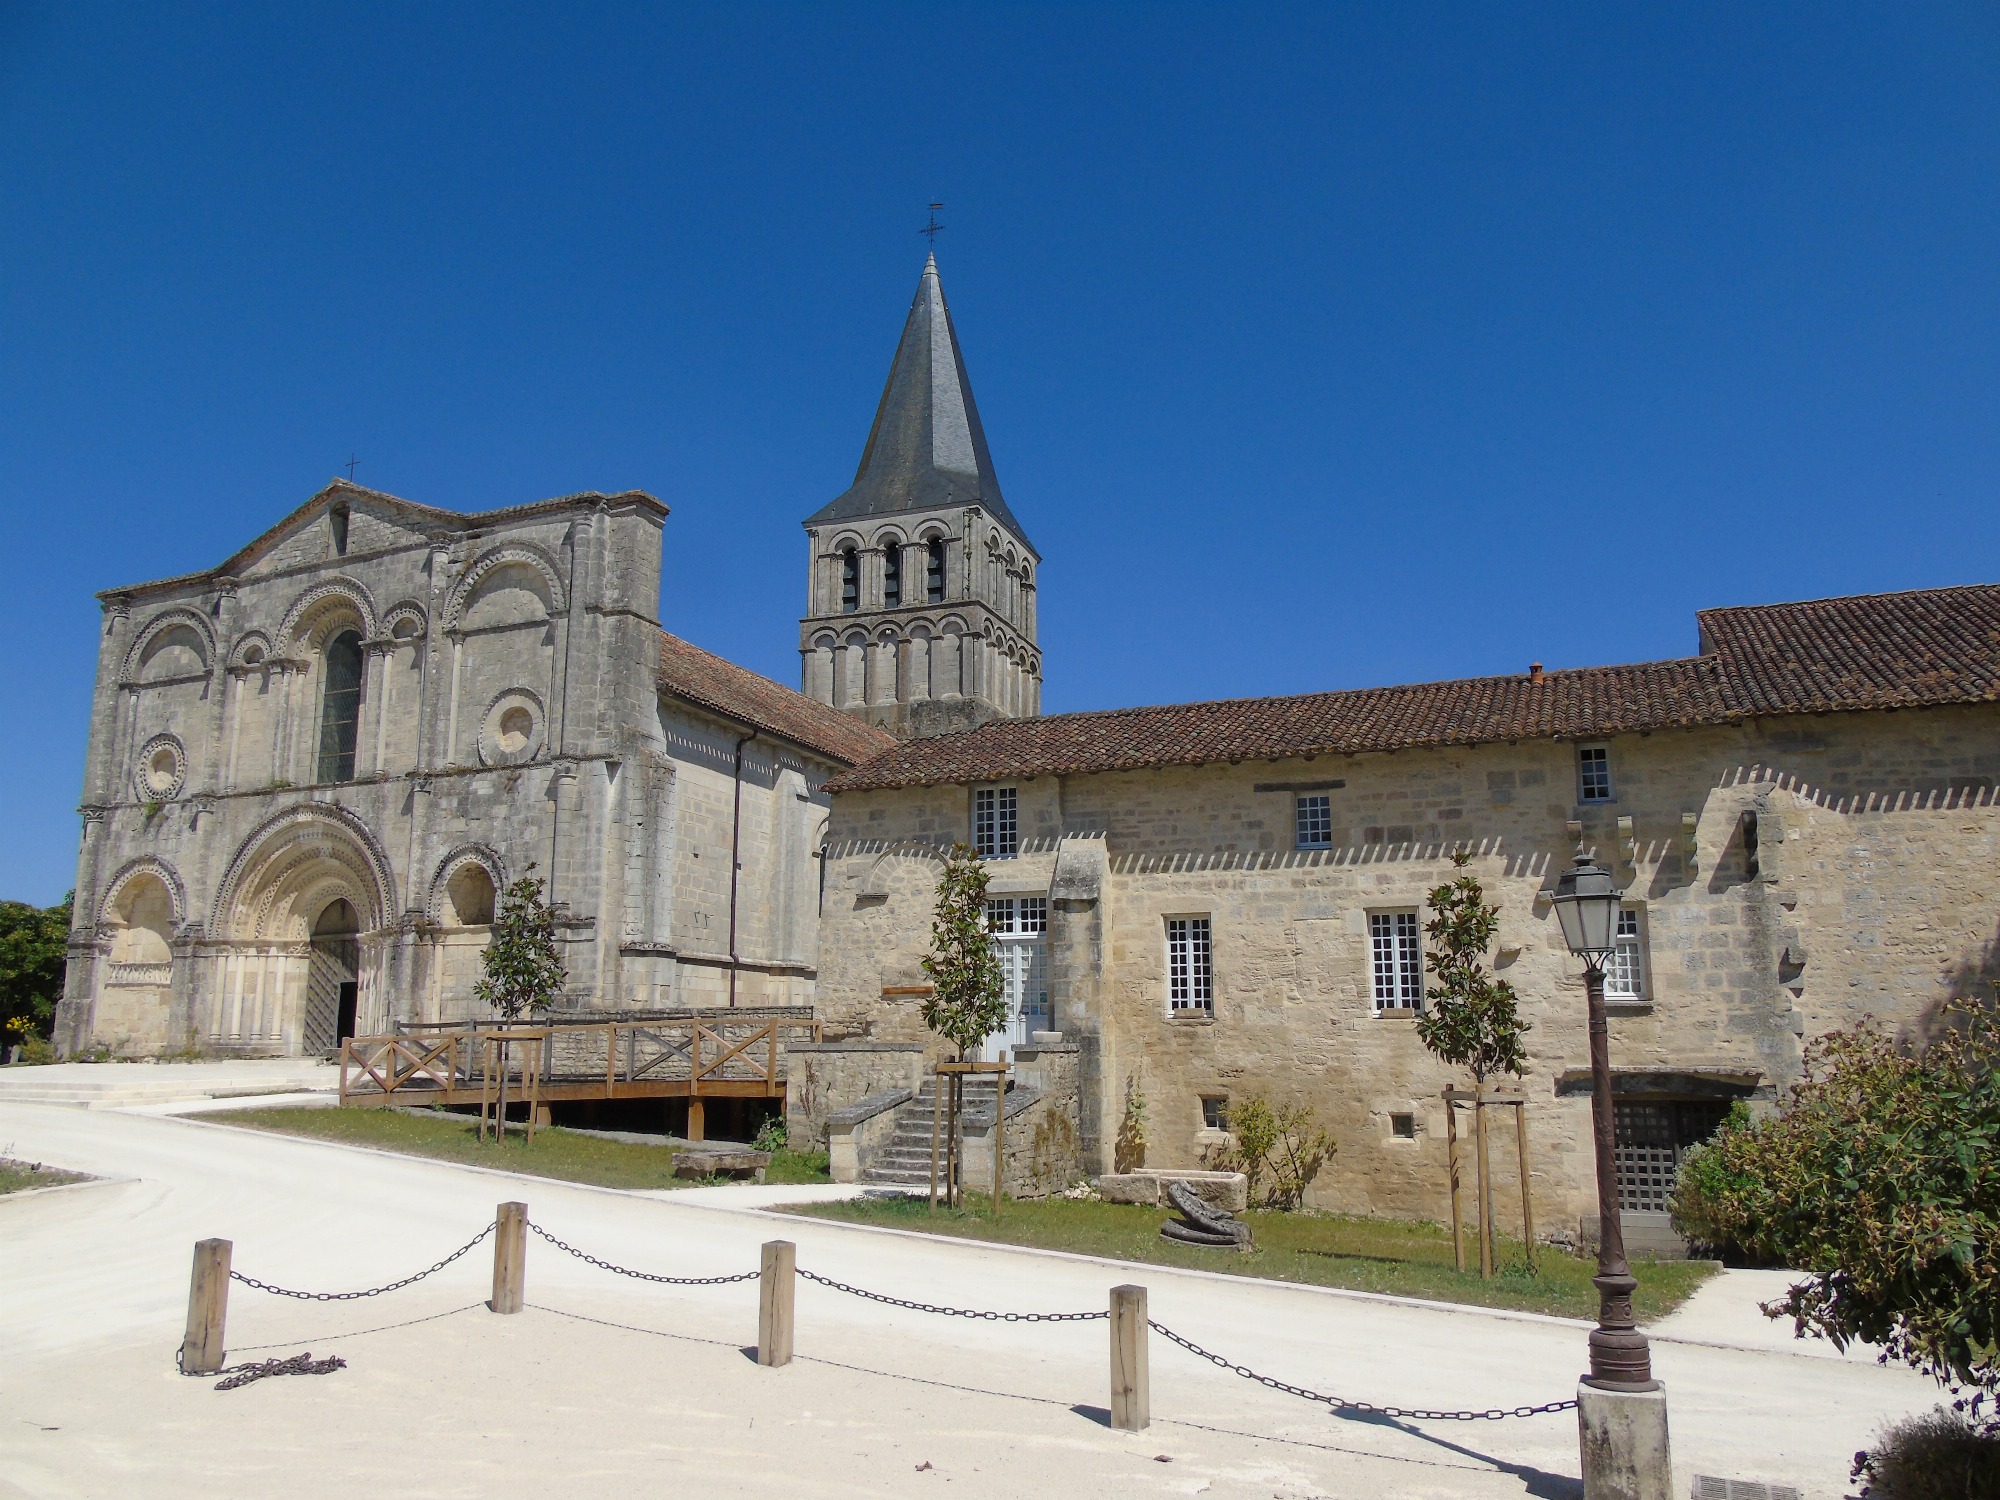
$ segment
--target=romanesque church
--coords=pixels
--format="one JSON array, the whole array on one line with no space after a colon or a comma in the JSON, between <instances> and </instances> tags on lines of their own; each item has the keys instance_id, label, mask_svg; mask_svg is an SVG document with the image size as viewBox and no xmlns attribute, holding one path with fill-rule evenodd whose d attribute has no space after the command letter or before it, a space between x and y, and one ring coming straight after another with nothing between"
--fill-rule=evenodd
<instances>
[{"instance_id":1,"label":"romanesque church","mask_svg":"<svg viewBox=\"0 0 2000 1500\"><path fill-rule=\"evenodd\" d=\"M925 265L853 483L811 514L797 693L667 634L657 616L666 509L647 493L583 494L464 516L335 482L211 571L105 592L70 964L57 1038L70 1051L319 1053L352 1035L467 1017L497 890L532 867L557 907L575 1013L810 1005L822 1036L790 1059L794 1133L829 1144L838 1172L893 1180L894 1117L941 1048L918 1020L932 891L945 850L964 841L989 862L989 924L1007 976L1009 1019L986 1048L1015 1062L1007 1181L1030 1192L1105 1169L1136 1100L1156 1165L1189 1165L1228 1140L1231 1107L1251 1096L1309 1101L1340 1142L1314 1201L1343 1210L1437 1217L1449 1073L1419 1046L1412 1023L1426 1003L1425 901L1463 851L1502 914L1494 961L1532 1022L1526 1101L1540 1221L1579 1226L1594 1214L1583 991L1548 904L1557 873L1580 851L1613 867L1626 894L1610 976L1621 1201L1634 1231L1659 1225L1678 1156L1739 1099L1764 1108L1797 1076L1806 1038L1867 1017L1910 1028L2000 978L2000 585L1703 610L1682 658L1265 699L1041 715L1040 557L1002 492L935 263Z\"/></svg>"}]
</instances>

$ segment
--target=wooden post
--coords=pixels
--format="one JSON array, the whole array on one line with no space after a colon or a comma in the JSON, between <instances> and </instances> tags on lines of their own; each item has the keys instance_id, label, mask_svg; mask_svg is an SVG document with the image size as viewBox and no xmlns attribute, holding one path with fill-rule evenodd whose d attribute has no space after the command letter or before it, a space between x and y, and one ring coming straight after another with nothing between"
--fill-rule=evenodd
<instances>
[{"instance_id":1,"label":"wooden post","mask_svg":"<svg viewBox=\"0 0 2000 1500\"><path fill-rule=\"evenodd\" d=\"M948 1204L954 1208L962 1207L964 1186L963 1177L963 1147L964 1074L955 1072L952 1076L952 1108L949 1131L950 1141L948 1179Z\"/></svg>"},{"instance_id":2,"label":"wooden post","mask_svg":"<svg viewBox=\"0 0 2000 1500\"><path fill-rule=\"evenodd\" d=\"M1486 1105L1482 1081L1476 1085L1474 1106L1477 1162L1477 1193L1476 1232L1479 1238L1479 1271L1482 1279L1490 1279L1494 1272L1491 1221L1491 1185L1487 1123L1484 1116Z\"/></svg>"},{"instance_id":3,"label":"wooden post","mask_svg":"<svg viewBox=\"0 0 2000 1500\"><path fill-rule=\"evenodd\" d=\"M1532 1274L1538 1270L1538 1260L1531 1204L1528 1138L1525 1120L1525 1099L1515 1103L1517 1150L1522 1200L1524 1239L1529 1270Z\"/></svg>"},{"instance_id":4,"label":"wooden post","mask_svg":"<svg viewBox=\"0 0 2000 1500\"><path fill-rule=\"evenodd\" d=\"M762 1245L757 1363L771 1367L783 1366L792 1360L793 1352L796 1249L794 1242L774 1241Z\"/></svg>"},{"instance_id":5,"label":"wooden post","mask_svg":"<svg viewBox=\"0 0 2000 1500\"><path fill-rule=\"evenodd\" d=\"M691 1093L688 1102L688 1141L693 1142L705 1141L705 1102Z\"/></svg>"},{"instance_id":6,"label":"wooden post","mask_svg":"<svg viewBox=\"0 0 2000 1500\"><path fill-rule=\"evenodd\" d=\"M931 1135L930 1180L930 1210L934 1213L937 1207L939 1191L940 1147L940 1129L944 1104L942 1083L943 1076L934 1072L932 1083L933 1105L933 1125Z\"/></svg>"},{"instance_id":7,"label":"wooden post","mask_svg":"<svg viewBox=\"0 0 2000 1500\"><path fill-rule=\"evenodd\" d=\"M1140 1431L1150 1425L1149 1397L1147 1292L1143 1286L1123 1285L1110 1289L1111 1426L1118 1431Z\"/></svg>"},{"instance_id":8,"label":"wooden post","mask_svg":"<svg viewBox=\"0 0 2000 1500\"><path fill-rule=\"evenodd\" d=\"M1456 1099L1452 1089L1447 1088L1443 1094L1446 1110L1448 1169L1453 1244L1456 1270L1462 1275L1465 1268L1460 1194L1461 1190L1456 1123Z\"/></svg>"},{"instance_id":9,"label":"wooden post","mask_svg":"<svg viewBox=\"0 0 2000 1500\"><path fill-rule=\"evenodd\" d=\"M186 1374L212 1374L222 1369L225 1361L225 1329L232 1249L232 1242L221 1238L198 1241L194 1248L186 1330L181 1352L181 1366Z\"/></svg>"},{"instance_id":10,"label":"wooden post","mask_svg":"<svg viewBox=\"0 0 2000 1500\"><path fill-rule=\"evenodd\" d=\"M491 1311L500 1314L517 1314L523 1308L527 1213L526 1204L519 1202L508 1202L498 1205L495 1240Z\"/></svg>"}]
</instances>

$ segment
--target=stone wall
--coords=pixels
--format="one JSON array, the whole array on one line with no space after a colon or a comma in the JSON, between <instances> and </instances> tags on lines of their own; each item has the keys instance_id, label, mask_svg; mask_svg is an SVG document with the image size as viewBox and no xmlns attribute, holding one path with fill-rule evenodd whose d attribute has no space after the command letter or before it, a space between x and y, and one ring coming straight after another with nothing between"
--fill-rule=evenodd
<instances>
[{"instance_id":1,"label":"stone wall","mask_svg":"<svg viewBox=\"0 0 2000 1500\"><path fill-rule=\"evenodd\" d=\"M894 1090L918 1091L923 1081L923 1050L920 1045L850 1040L793 1044L786 1049L788 1065L786 1116L788 1139L796 1149L807 1150L827 1147L827 1117L870 1096Z\"/></svg>"},{"instance_id":2,"label":"stone wall","mask_svg":"<svg viewBox=\"0 0 2000 1500\"><path fill-rule=\"evenodd\" d=\"M56 1040L64 1048L297 1055L331 1042L328 995L355 983L357 1030L469 1017L496 891L533 869L555 907L572 1008L725 1003L729 997L728 894L735 742L745 729L660 697L657 607L663 507L647 495L585 495L463 518L337 483L215 572L106 594L86 768L76 910ZM815 969L818 844L832 765L763 738L746 746L737 906L738 1003L810 1003ZM323 765L330 670L349 640L361 651L352 766ZM344 900L352 913L351 954L313 942Z\"/></svg>"},{"instance_id":3,"label":"stone wall","mask_svg":"<svg viewBox=\"0 0 2000 1500\"><path fill-rule=\"evenodd\" d=\"M1556 877L1579 848L1614 866L1645 934L1644 997L1613 1010L1613 1065L1631 1075L1733 1070L1762 1099L1796 1079L1803 1039L1872 1014L1895 1026L1917 1023L2000 956L1991 872L2000 866L2000 707L1832 715L1617 737L1609 742L1616 801L1579 803L1575 744L1556 741L1034 779L1020 784L1024 857L993 864L997 886L1051 884L1050 965L1057 1028L1080 1048L1082 1146L1087 1170L1107 1170L1128 1083L1146 1096L1150 1165L1194 1166L1225 1137L1203 1128L1202 1100L1265 1096L1310 1102L1341 1146L1311 1198L1325 1208L1435 1218L1446 1214L1442 1089L1459 1080L1423 1052L1409 1019L1374 1008L1368 913L1422 908L1462 847L1502 915L1495 971L1518 989L1529 1024L1530 1151L1538 1225L1573 1230L1593 1209L1588 1099L1555 1090L1563 1073L1587 1065L1583 985L1547 902ZM877 1036L910 1023L880 992L908 978L925 948L938 846L965 836L969 787L935 787L838 795L830 829L820 1013ZM1164 918L1194 913L1212 920L1215 1003L1211 1016L1168 1014ZM1332 798L1333 847L1295 849L1294 799L1306 785ZM1511 1130L1493 1146L1502 1224L1519 1210ZM1394 1116L1412 1115L1413 1139L1397 1135Z\"/></svg>"}]
</instances>

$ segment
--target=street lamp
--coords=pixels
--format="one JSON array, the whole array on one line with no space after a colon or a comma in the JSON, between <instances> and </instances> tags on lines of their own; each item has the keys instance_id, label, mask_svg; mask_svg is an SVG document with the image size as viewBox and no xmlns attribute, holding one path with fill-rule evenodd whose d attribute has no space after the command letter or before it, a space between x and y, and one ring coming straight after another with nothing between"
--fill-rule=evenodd
<instances>
[{"instance_id":1,"label":"street lamp","mask_svg":"<svg viewBox=\"0 0 2000 1500\"><path fill-rule=\"evenodd\" d=\"M1656 1391L1661 1387L1652 1377L1648 1339L1636 1328L1632 1299L1637 1284L1625 1257L1616 1180L1615 1129L1604 991L1604 963L1615 948L1617 923L1624 893L1616 889L1612 872L1579 853L1572 867L1560 876L1553 900L1567 946L1585 965L1599 1220L1598 1271L1593 1280L1600 1293L1599 1325L1589 1336L1590 1368L1585 1384L1609 1391L1632 1393Z\"/></svg>"}]
</instances>

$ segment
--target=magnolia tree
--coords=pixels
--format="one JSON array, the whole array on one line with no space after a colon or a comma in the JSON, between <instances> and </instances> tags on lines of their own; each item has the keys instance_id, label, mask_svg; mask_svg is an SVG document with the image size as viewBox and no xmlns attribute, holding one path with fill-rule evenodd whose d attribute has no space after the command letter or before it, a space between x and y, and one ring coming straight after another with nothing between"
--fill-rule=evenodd
<instances>
[{"instance_id":1,"label":"magnolia tree","mask_svg":"<svg viewBox=\"0 0 2000 1500\"><path fill-rule=\"evenodd\" d=\"M933 986L920 1012L925 1025L956 1047L959 1062L1005 1022L1006 1014L1003 973L986 921L985 900L989 877L980 859L962 842L949 850L937 888L930 952L920 965ZM949 1091L947 1133L949 1157L945 1177L948 1195L955 1197L962 1092L956 1087Z\"/></svg>"},{"instance_id":2,"label":"magnolia tree","mask_svg":"<svg viewBox=\"0 0 2000 1500\"><path fill-rule=\"evenodd\" d=\"M1483 1101L1488 1079L1501 1074L1521 1075L1525 1066L1524 1037L1530 1026L1519 1018L1516 993L1508 982L1494 980L1484 962L1498 930L1498 908L1487 901L1480 881L1467 870L1471 853L1459 849L1451 858L1460 875L1428 893L1430 946L1425 963L1435 978L1415 1026L1422 1044L1439 1059L1471 1074L1476 1101ZM1492 1274L1490 1177L1483 1105L1475 1103L1477 1192L1481 1275Z\"/></svg>"},{"instance_id":3,"label":"magnolia tree","mask_svg":"<svg viewBox=\"0 0 2000 1500\"><path fill-rule=\"evenodd\" d=\"M566 983L566 972L556 948L554 914L543 899L544 881L526 874L505 889L482 958L483 976L474 986L475 997L509 1022L549 1009Z\"/></svg>"}]
</instances>

